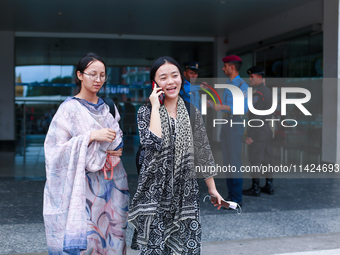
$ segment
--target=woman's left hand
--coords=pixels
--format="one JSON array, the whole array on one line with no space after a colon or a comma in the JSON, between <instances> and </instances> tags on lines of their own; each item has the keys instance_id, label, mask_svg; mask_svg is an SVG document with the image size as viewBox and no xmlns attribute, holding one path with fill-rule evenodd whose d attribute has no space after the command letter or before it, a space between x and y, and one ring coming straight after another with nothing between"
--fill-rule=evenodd
<instances>
[{"instance_id":1,"label":"woman's left hand","mask_svg":"<svg viewBox=\"0 0 340 255\"><path fill-rule=\"evenodd\" d=\"M221 201L223 198L216 189L215 189L210 190L209 188L209 194L215 196L217 198L218 202L219 203L214 204L214 206L218 206L217 210L218 208L218 210L220 209L222 205L221 206Z\"/></svg>"},{"instance_id":2,"label":"woman's left hand","mask_svg":"<svg viewBox=\"0 0 340 255\"><path fill-rule=\"evenodd\" d=\"M122 150L124 149L121 148L116 151L106 151L106 153L110 154L110 155L118 157L122 156Z\"/></svg>"}]
</instances>

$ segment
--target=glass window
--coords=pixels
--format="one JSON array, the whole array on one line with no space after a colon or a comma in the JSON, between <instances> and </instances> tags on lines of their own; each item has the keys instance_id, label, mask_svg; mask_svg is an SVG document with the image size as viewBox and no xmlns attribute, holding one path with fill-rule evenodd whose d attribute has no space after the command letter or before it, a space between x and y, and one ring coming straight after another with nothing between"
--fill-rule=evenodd
<instances>
[{"instance_id":1,"label":"glass window","mask_svg":"<svg viewBox=\"0 0 340 255\"><path fill-rule=\"evenodd\" d=\"M277 44L279 45L274 45L258 51L256 51L256 65L264 67L266 75L266 77L284 77L285 75L284 62L285 44Z\"/></svg>"},{"instance_id":2,"label":"glass window","mask_svg":"<svg viewBox=\"0 0 340 255\"><path fill-rule=\"evenodd\" d=\"M239 74L240 76L240 77L244 78L248 77L247 70L248 69L254 65L254 53L246 53L248 54L243 54L238 56L242 59L242 67Z\"/></svg>"},{"instance_id":3,"label":"glass window","mask_svg":"<svg viewBox=\"0 0 340 255\"><path fill-rule=\"evenodd\" d=\"M16 81L19 83L72 83L74 75L74 66L70 65L60 66L62 65L27 65L25 66L16 66L15 71Z\"/></svg>"},{"instance_id":4,"label":"glass window","mask_svg":"<svg viewBox=\"0 0 340 255\"><path fill-rule=\"evenodd\" d=\"M285 128L280 125L275 125L274 152L277 156L282 156L282 149L289 154L285 156L288 160L297 161L303 160L304 163L311 160L315 162L321 151L322 123L322 79L318 79L323 77L323 33L318 34L303 36L284 42L266 47L255 51L255 57L256 65L264 66L266 74L265 84L270 88L278 86L278 106L277 110L274 114L274 119L294 119L298 121L297 127L293 128ZM287 116L281 116L281 111L280 106L281 102L280 87L299 87L308 89L311 93L312 97L310 101L304 105L312 114L312 116L304 116L296 106L292 105L287 105ZM297 94L292 94L288 97L297 97L302 96ZM281 77L286 79L271 79Z\"/></svg>"},{"instance_id":5,"label":"glass window","mask_svg":"<svg viewBox=\"0 0 340 255\"><path fill-rule=\"evenodd\" d=\"M15 38L15 64L16 86L16 102L22 113L18 110L16 115L19 122L26 120L31 122L28 127L17 133L22 135L25 131L33 135L44 133L49 122L42 119L48 111L48 121L58 105L69 96L73 96L78 92L74 80L75 76L74 69L80 58L89 52L94 52L103 58L107 65L108 80L98 95L113 98L124 112L124 104L128 99L136 109L147 101L150 93L149 69L154 60L161 56L167 55L171 56L181 64L187 61L194 60L201 63L200 75L207 77L212 77L213 71L213 42L154 41L144 40L124 40L67 38L40 38L19 37ZM30 117L23 118L25 111ZM47 123L42 129L42 123Z\"/></svg>"}]
</instances>

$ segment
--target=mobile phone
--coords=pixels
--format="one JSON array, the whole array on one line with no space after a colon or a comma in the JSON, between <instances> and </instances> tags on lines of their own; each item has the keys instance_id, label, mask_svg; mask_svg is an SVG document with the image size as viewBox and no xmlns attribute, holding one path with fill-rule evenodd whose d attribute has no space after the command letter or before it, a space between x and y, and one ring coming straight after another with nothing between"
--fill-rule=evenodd
<instances>
[{"instance_id":1,"label":"mobile phone","mask_svg":"<svg viewBox=\"0 0 340 255\"><path fill-rule=\"evenodd\" d=\"M221 205L226 208L229 209L229 203L222 199L221 201ZM218 202L217 198L215 196L211 195L210 198L211 201L215 204L219 203Z\"/></svg>"},{"instance_id":2,"label":"mobile phone","mask_svg":"<svg viewBox=\"0 0 340 255\"><path fill-rule=\"evenodd\" d=\"M164 100L165 96L162 92L159 96L159 101L162 106L164 104ZM152 89L153 91L155 85L156 86L159 88L159 85L154 81L152 83Z\"/></svg>"}]
</instances>

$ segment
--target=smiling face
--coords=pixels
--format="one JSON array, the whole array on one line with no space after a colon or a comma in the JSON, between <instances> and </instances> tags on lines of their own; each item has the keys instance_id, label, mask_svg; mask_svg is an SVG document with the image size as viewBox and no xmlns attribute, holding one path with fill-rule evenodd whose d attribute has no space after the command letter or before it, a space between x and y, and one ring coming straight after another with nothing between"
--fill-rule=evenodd
<instances>
[{"instance_id":1,"label":"smiling face","mask_svg":"<svg viewBox=\"0 0 340 255\"><path fill-rule=\"evenodd\" d=\"M99 61L96 60L90 64L84 71L82 74L79 70L77 73L78 78L81 82L81 92L84 93L96 93L100 90L103 85L105 81L102 79L100 79L101 76L105 76L105 67L103 63ZM97 79L93 80L91 76L98 76Z\"/></svg>"},{"instance_id":2,"label":"smiling face","mask_svg":"<svg viewBox=\"0 0 340 255\"><path fill-rule=\"evenodd\" d=\"M161 87L163 91L165 96L165 100L169 99L173 99L177 98L181 88L182 81L179 69L174 65L167 62L161 66L159 68L156 72L155 75L154 79L157 84Z\"/></svg>"}]
</instances>

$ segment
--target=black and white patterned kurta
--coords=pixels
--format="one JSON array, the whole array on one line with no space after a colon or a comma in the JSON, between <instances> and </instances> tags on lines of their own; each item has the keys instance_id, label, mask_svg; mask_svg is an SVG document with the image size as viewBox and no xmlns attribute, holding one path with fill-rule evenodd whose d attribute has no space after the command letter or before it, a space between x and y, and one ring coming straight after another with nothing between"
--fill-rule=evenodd
<instances>
[{"instance_id":1,"label":"black and white patterned kurta","mask_svg":"<svg viewBox=\"0 0 340 255\"><path fill-rule=\"evenodd\" d=\"M195 108L194 129L194 134L192 134L188 112L182 99L179 97L176 121L170 118L165 107L161 105L160 112L162 131L162 138L157 136L149 130L151 111L151 105L147 104L139 108L137 116L141 143L145 149L145 158L141 168L137 191L131 203L129 214L129 221L136 227L137 237L132 245L138 244L141 249L141 254L201 254L201 229L199 211L199 189L194 168L194 154L197 155L196 164L204 166L215 165L205 130L204 124L199 111ZM210 177L214 174L205 174L205 179Z\"/></svg>"}]
</instances>

